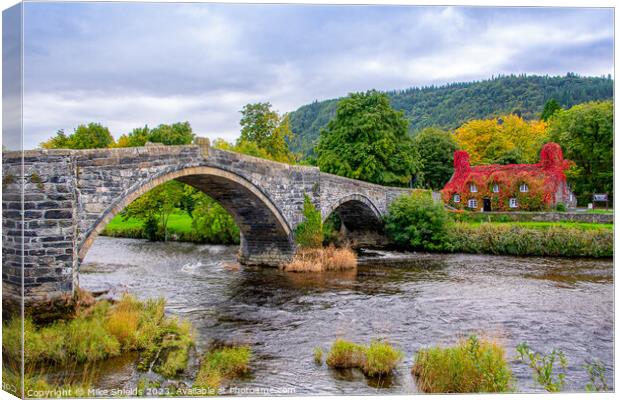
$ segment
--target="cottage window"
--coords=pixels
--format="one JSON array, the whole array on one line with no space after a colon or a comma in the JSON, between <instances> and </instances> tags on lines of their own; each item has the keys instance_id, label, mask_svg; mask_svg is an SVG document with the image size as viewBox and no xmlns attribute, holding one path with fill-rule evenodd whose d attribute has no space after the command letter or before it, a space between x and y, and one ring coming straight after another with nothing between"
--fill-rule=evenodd
<instances>
[{"instance_id":1,"label":"cottage window","mask_svg":"<svg viewBox=\"0 0 620 400\"><path fill-rule=\"evenodd\" d=\"M492 192L495 193L499 193L499 186L496 182L495 184L493 184L492 188Z\"/></svg>"},{"instance_id":2,"label":"cottage window","mask_svg":"<svg viewBox=\"0 0 620 400\"><path fill-rule=\"evenodd\" d=\"M509 207L512 208L516 208L518 207L518 203L516 198L510 198L509 201Z\"/></svg>"},{"instance_id":3,"label":"cottage window","mask_svg":"<svg viewBox=\"0 0 620 400\"><path fill-rule=\"evenodd\" d=\"M454 204L455 203L460 203L460 201L461 199L459 194L455 194L453 197Z\"/></svg>"},{"instance_id":4,"label":"cottage window","mask_svg":"<svg viewBox=\"0 0 620 400\"><path fill-rule=\"evenodd\" d=\"M477 200L475 199L470 199L468 202L468 207L473 209L477 208Z\"/></svg>"},{"instance_id":5,"label":"cottage window","mask_svg":"<svg viewBox=\"0 0 620 400\"><path fill-rule=\"evenodd\" d=\"M473 192L477 192L477 186L475 184L471 183L470 186L470 192L475 193Z\"/></svg>"},{"instance_id":6,"label":"cottage window","mask_svg":"<svg viewBox=\"0 0 620 400\"><path fill-rule=\"evenodd\" d=\"M520 192L524 192L522 193L528 192L529 189L527 184L523 183L520 186Z\"/></svg>"}]
</instances>

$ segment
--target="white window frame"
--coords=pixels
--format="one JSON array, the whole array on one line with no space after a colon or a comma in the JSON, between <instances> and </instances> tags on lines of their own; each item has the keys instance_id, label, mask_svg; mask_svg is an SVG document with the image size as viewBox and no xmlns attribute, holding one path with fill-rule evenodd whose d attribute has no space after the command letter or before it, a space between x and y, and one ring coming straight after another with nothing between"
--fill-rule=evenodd
<instances>
[{"instance_id":1,"label":"white window frame","mask_svg":"<svg viewBox=\"0 0 620 400\"><path fill-rule=\"evenodd\" d=\"M461 199L460 195L459 194L455 194L453 197L453 202L456 203L460 203Z\"/></svg>"},{"instance_id":2,"label":"white window frame","mask_svg":"<svg viewBox=\"0 0 620 400\"><path fill-rule=\"evenodd\" d=\"M469 184L470 191L471 193L475 193L478 192L476 184L472 183Z\"/></svg>"},{"instance_id":3,"label":"white window frame","mask_svg":"<svg viewBox=\"0 0 620 400\"><path fill-rule=\"evenodd\" d=\"M510 198L509 201L509 207L512 208L518 208L518 203L517 198Z\"/></svg>"},{"instance_id":4,"label":"white window frame","mask_svg":"<svg viewBox=\"0 0 620 400\"><path fill-rule=\"evenodd\" d=\"M499 190L499 185L496 183L494 183L492 187L492 192L495 193L499 193L500 189Z\"/></svg>"},{"instance_id":5,"label":"white window frame","mask_svg":"<svg viewBox=\"0 0 620 400\"><path fill-rule=\"evenodd\" d=\"M520 183L520 192L525 193L529 191L529 187L526 183L522 183L521 185Z\"/></svg>"},{"instance_id":6,"label":"white window frame","mask_svg":"<svg viewBox=\"0 0 620 400\"><path fill-rule=\"evenodd\" d=\"M477 200L475 199L469 199L468 202L468 208L476 209L477 207Z\"/></svg>"}]
</instances>

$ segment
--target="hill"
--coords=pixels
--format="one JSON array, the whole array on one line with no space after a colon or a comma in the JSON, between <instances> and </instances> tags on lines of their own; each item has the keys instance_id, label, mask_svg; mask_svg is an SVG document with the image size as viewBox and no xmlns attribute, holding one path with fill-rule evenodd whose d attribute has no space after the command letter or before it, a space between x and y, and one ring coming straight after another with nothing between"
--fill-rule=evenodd
<instances>
[{"instance_id":1,"label":"hill","mask_svg":"<svg viewBox=\"0 0 620 400\"><path fill-rule=\"evenodd\" d=\"M547 100L554 98L565 108L588 101L609 99L613 98L613 80L609 77L583 77L569 72L566 76L538 76L514 75L494 77L488 80L450 84L439 86L416 87L407 89L387 92L395 109L403 111L410 124L410 132L413 134L425 127L434 126L450 129L456 128L468 120L494 117L505 113L520 113L524 119L538 119ZM311 154L319 136L320 129L324 127L334 115L339 98L306 104L290 114L292 130L296 136L291 143L291 150L306 155Z\"/></svg>"}]
</instances>

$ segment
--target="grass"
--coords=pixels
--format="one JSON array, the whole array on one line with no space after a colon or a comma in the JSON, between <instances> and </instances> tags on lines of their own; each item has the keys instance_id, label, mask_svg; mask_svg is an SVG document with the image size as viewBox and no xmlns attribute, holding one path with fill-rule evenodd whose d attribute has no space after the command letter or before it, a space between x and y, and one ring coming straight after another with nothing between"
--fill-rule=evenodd
<instances>
[{"instance_id":1,"label":"grass","mask_svg":"<svg viewBox=\"0 0 620 400\"><path fill-rule=\"evenodd\" d=\"M527 221L521 222L510 221L504 222L485 222L479 221L471 222L461 222L476 226L483 224L489 224L503 226L507 225L535 229L544 229L557 227L562 228L578 229L583 230L604 229L613 230L613 224L589 223L568 221L552 222Z\"/></svg>"},{"instance_id":2,"label":"grass","mask_svg":"<svg viewBox=\"0 0 620 400\"><path fill-rule=\"evenodd\" d=\"M502 346L494 342L486 340L480 340L474 335L465 340L461 340L453 347L433 347L421 350L416 355L412 372L416 377L418 388L427 393L477 393L506 392L512 390L512 375L505 357L505 351Z\"/></svg>"},{"instance_id":3,"label":"grass","mask_svg":"<svg viewBox=\"0 0 620 400\"><path fill-rule=\"evenodd\" d=\"M125 351L141 351L141 366L156 365L159 373L166 377L174 377L187 367L189 350L193 344L193 335L191 326L188 322L164 316L164 299L141 301L127 294L114 304L104 300L95 303L87 309L78 309L72 319L67 321L60 320L45 326L39 326L29 318L24 319L25 364L42 367L48 364L65 365L75 363L90 363L116 356ZM3 325L2 352L7 359L19 360L21 345L21 318L14 318Z\"/></svg>"},{"instance_id":4,"label":"grass","mask_svg":"<svg viewBox=\"0 0 620 400\"><path fill-rule=\"evenodd\" d=\"M365 375L372 377L388 375L395 369L398 363L402 359L403 355L400 351L395 349L389 344L383 341L376 340L371 342L369 346L364 346L340 338L335 340L327 356L326 364L333 368L359 368L363 371Z\"/></svg>"},{"instance_id":5,"label":"grass","mask_svg":"<svg viewBox=\"0 0 620 400\"><path fill-rule=\"evenodd\" d=\"M593 209L585 211L590 214L613 214L613 209L605 210L607 209Z\"/></svg>"},{"instance_id":6,"label":"grass","mask_svg":"<svg viewBox=\"0 0 620 400\"><path fill-rule=\"evenodd\" d=\"M130 218L124 221L122 216L118 214L110 221L102 233L103 236L137 238L143 238L143 223L141 220L134 218ZM192 223L192 218L186 213L174 213L169 216L167 228L168 232L168 235L175 235L184 237L193 232Z\"/></svg>"},{"instance_id":7,"label":"grass","mask_svg":"<svg viewBox=\"0 0 620 400\"><path fill-rule=\"evenodd\" d=\"M315 363L320 364L322 364L323 358L323 350L319 347L315 347L313 352L314 356Z\"/></svg>"},{"instance_id":8,"label":"grass","mask_svg":"<svg viewBox=\"0 0 620 400\"><path fill-rule=\"evenodd\" d=\"M210 350L203 356L198 373L192 387L206 389L211 393L216 394L223 381L227 379L232 379L236 377L241 376L249 372L249 364L252 356L252 352L249 346L229 346Z\"/></svg>"},{"instance_id":9,"label":"grass","mask_svg":"<svg viewBox=\"0 0 620 400\"><path fill-rule=\"evenodd\" d=\"M594 229L584 229L571 227L549 226L544 228L519 225L514 223L478 223L456 222L449 230L446 250L458 252L481 254L545 256L580 257L613 257L613 230L604 228Z\"/></svg>"},{"instance_id":10,"label":"grass","mask_svg":"<svg viewBox=\"0 0 620 400\"><path fill-rule=\"evenodd\" d=\"M290 272L310 272L339 271L353 269L357 267L357 255L349 248L337 248L331 245L323 248L300 248L290 263L281 266L282 270Z\"/></svg>"}]
</instances>

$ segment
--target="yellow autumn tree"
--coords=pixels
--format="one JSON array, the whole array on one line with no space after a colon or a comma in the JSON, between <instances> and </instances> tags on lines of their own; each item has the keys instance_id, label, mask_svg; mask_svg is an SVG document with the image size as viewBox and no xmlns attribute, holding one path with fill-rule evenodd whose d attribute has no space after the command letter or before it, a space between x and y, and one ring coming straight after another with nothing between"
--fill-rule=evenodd
<instances>
[{"instance_id":1,"label":"yellow autumn tree","mask_svg":"<svg viewBox=\"0 0 620 400\"><path fill-rule=\"evenodd\" d=\"M547 127L545 121L526 121L516 115L506 115L498 118L482 120L470 120L455 131L455 135L458 145L470 154L470 160L472 164L503 163L534 163L538 161L539 151L547 137Z\"/></svg>"}]
</instances>

